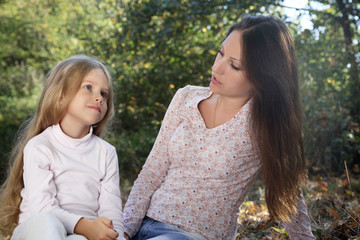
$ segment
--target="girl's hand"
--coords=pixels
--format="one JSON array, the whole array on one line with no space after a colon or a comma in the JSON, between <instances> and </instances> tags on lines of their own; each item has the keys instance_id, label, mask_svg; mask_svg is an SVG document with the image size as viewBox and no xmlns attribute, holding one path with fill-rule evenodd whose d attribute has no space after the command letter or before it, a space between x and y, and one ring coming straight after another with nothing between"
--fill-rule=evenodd
<instances>
[{"instance_id":1,"label":"girl's hand","mask_svg":"<svg viewBox=\"0 0 360 240\"><path fill-rule=\"evenodd\" d=\"M78 234L85 236L88 240L115 240L118 236L119 234L113 229L114 227L111 220L108 219L104 217L102 217L95 220L90 220L83 218L80 219L76 225L74 231L77 235Z\"/></svg>"},{"instance_id":2,"label":"girl's hand","mask_svg":"<svg viewBox=\"0 0 360 240\"><path fill-rule=\"evenodd\" d=\"M124 237L126 240L130 240L130 238L127 233L124 232Z\"/></svg>"}]
</instances>

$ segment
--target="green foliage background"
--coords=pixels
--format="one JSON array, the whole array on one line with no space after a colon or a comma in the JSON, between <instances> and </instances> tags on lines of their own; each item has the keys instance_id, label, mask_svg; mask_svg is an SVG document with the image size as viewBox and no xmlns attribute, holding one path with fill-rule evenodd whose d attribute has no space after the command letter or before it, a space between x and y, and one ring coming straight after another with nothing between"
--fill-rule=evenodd
<instances>
[{"instance_id":1,"label":"green foliage background","mask_svg":"<svg viewBox=\"0 0 360 240\"><path fill-rule=\"evenodd\" d=\"M359 128L359 34L359 4L352 0L316 1L322 7L317 11L309 5L308 10L298 12L311 14L314 27L310 29L302 29L299 20L292 21L285 14L282 0L242 1L174 0L139 0L135 1L106 0L52 1L38 0L2 0L0 6L0 181L4 181L9 152L14 143L15 135L21 123L33 113L42 89L43 80L47 72L58 62L72 55L83 54L99 57L110 68L115 86L116 113L111 130L105 138L118 149L122 186L128 191L150 151L168 104L176 90L188 84L208 86L213 61L230 25L239 20L245 14L273 14L286 21L293 34L299 59L304 113L304 135L307 157L310 171L335 172L343 171L343 160L352 166L359 164L360 139ZM347 25L350 29L350 36L346 29Z\"/></svg>"}]
</instances>

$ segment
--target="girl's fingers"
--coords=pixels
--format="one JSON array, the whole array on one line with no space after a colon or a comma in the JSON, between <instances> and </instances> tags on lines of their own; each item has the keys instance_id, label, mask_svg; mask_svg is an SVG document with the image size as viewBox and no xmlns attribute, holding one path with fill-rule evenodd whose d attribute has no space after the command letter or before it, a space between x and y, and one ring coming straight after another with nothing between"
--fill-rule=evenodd
<instances>
[{"instance_id":1,"label":"girl's fingers","mask_svg":"<svg viewBox=\"0 0 360 240\"><path fill-rule=\"evenodd\" d=\"M103 218L100 218L103 223L108 227L112 229L114 228L112 221L112 220L102 217Z\"/></svg>"},{"instance_id":2,"label":"girl's fingers","mask_svg":"<svg viewBox=\"0 0 360 240\"><path fill-rule=\"evenodd\" d=\"M106 233L107 237L109 237L109 239L113 239L113 240L117 238L119 235L119 233L115 230L113 225L112 220L108 219L104 217L101 217L100 219L103 224L107 227L109 228L107 232Z\"/></svg>"},{"instance_id":3,"label":"girl's fingers","mask_svg":"<svg viewBox=\"0 0 360 240\"><path fill-rule=\"evenodd\" d=\"M119 235L117 231L111 229L108 233L107 236L111 238L112 239L116 239Z\"/></svg>"}]
</instances>

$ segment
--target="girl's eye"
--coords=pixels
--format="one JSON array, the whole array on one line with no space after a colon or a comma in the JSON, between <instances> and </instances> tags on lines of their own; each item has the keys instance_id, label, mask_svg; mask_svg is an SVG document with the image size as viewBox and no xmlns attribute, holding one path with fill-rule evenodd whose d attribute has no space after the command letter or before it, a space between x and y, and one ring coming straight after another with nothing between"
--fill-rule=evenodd
<instances>
[{"instance_id":1,"label":"girl's eye","mask_svg":"<svg viewBox=\"0 0 360 240\"><path fill-rule=\"evenodd\" d=\"M107 93L102 91L101 94L101 95L103 98L107 98L108 94Z\"/></svg>"},{"instance_id":2,"label":"girl's eye","mask_svg":"<svg viewBox=\"0 0 360 240\"><path fill-rule=\"evenodd\" d=\"M92 86L90 85L85 85L84 88L88 90L92 90Z\"/></svg>"},{"instance_id":3,"label":"girl's eye","mask_svg":"<svg viewBox=\"0 0 360 240\"><path fill-rule=\"evenodd\" d=\"M219 54L222 56L224 56L223 52L220 50L219 49Z\"/></svg>"}]
</instances>

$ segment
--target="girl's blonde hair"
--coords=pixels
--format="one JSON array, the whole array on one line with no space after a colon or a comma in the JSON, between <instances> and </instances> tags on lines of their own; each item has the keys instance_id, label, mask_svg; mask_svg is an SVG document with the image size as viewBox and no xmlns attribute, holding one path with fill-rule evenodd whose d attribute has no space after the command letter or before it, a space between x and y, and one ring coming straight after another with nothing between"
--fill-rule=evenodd
<instances>
[{"instance_id":1,"label":"girl's blonde hair","mask_svg":"<svg viewBox=\"0 0 360 240\"><path fill-rule=\"evenodd\" d=\"M109 118L113 115L113 90L111 82L111 75L105 66L99 60L82 55L76 55L65 60L56 65L48 74L37 109L33 116L20 128L16 145L13 149L10 156L10 167L8 173L8 177L1 187L0 192L0 237L10 238L15 227L17 226L20 212L20 204L22 200L20 193L24 186L23 179L23 150L25 146L30 139L44 131L48 127L55 124L58 124L65 115L67 111L68 105L77 92L85 76L93 69L101 69L107 77L109 86L109 93L107 101L108 109L103 119L99 122L93 125L93 134L100 136L104 131Z\"/></svg>"}]
</instances>

